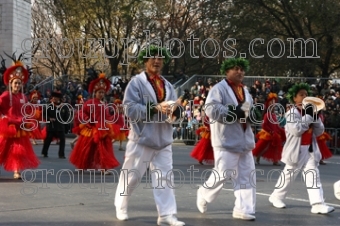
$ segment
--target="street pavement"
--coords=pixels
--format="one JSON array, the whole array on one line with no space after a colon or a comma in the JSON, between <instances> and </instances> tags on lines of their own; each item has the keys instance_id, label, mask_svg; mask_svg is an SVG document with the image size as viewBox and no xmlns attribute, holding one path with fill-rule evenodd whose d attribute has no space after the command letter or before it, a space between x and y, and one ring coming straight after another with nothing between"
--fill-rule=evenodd
<instances>
[{"instance_id":1,"label":"street pavement","mask_svg":"<svg viewBox=\"0 0 340 226\"><path fill-rule=\"evenodd\" d=\"M156 225L157 213L149 180L144 176L141 183L130 198L129 209L129 221L120 222L115 218L114 195L118 179L115 173L120 171L120 167L116 168L113 175L104 176L97 172L79 172L69 163L68 159L58 159L58 145L52 144L49 151L49 158L40 157L42 147L41 143L34 147L35 153L39 156L41 163L37 171L25 171L25 181L13 179L13 173L4 171L1 167L0 184L0 225L76 225L88 225L139 226ZM227 182L216 200L208 205L208 211L204 214L199 213L196 207L196 195L197 187L203 183L208 176L212 165L201 165L189 156L193 146L176 143L173 147L173 154L176 196L178 212L178 218L188 225L198 226L209 225L250 225L254 226L275 225L339 225L340 219L340 201L334 197L333 188L333 183L340 179L340 156L334 156L326 161L327 165L320 165L320 170L326 203L335 207L335 211L327 215L319 215L311 213L306 189L300 177L294 182L286 200L287 209L276 209L268 201L268 197L273 190L279 174L274 172L270 180L271 171L283 169L283 165L275 166L261 159L261 164L257 166L257 180L256 220L251 222L239 220L232 218L232 210L235 199L232 190L232 183ZM124 151L118 151L118 144L114 143L116 158L123 164ZM67 139L66 150L66 156L69 156L71 149L69 143L71 139Z\"/></svg>"}]
</instances>

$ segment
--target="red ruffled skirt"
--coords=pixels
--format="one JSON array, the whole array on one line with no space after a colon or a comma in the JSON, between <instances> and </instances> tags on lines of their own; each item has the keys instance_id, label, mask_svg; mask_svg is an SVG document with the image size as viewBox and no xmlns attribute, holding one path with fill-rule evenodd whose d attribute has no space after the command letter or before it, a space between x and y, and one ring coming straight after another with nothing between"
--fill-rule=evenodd
<instances>
[{"instance_id":1,"label":"red ruffled skirt","mask_svg":"<svg viewBox=\"0 0 340 226\"><path fill-rule=\"evenodd\" d=\"M6 171L19 171L33 168L37 168L40 163L39 159L35 154L30 141L30 132L21 129L17 129L14 125L8 125L6 122L5 125L1 121L0 126L4 126L8 129L6 133L0 133L0 163ZM4 132L4 130L0 131Z\"/></svg>"},{"instance_id":2,"label":"red ruffled skirt","mask_svg":"<svg viewBox=\"0 0 340 226\"><path fill-rule=\"evenodd\" d=\"M253 152L253 155L257 157L261 157L271 162L278 162L281 158L283 145L283 140L279 134L277 133L271 134L265 131L266 130L262 130L255 136L258 140L255 147L252 152Z\"/></svg>"},{"instance_id":3,"label":"red ruffled skirt","mask_svg":"<svg viewBox=\"0 0 340 226\"><path fill-rule=\"evenodd\" d=\"M196 131L197 134L201 136L201 138L197 144L194 148L191 153L191 157L198 160L199 162L206 161L213 161L214 159L213 146L212 148L210 137L210 132L207 127L203 126Z\"/></svg>"},{"instance_id":4,"label":"red ruffled skirt","mask_svg":"<svg viewBox=\"0 0 340 226\"><path fill-rule=\"evenodd\" d=\"M125 141L127 138L129 131L130 130L125 130L127 127L124 120L124 115L120 114L118 116L118 120L113 124L111 125L116 128L114 129L119 129L120 132L116 134L117 135L113 138L116 140L119 141ZM124 128L125 128L124 130L120 130Z\"/></svg>"},{"instance_id":5,"label":"red ruffled skirt","mask_svg":"<svg viewBox=\"0 0 340 226\"><path fill-rule=\"evenodd\" d=\"M94 126L88 127L84 124L82 124L78 127L80 136L74 148L71 153L70 158L70 162L79 169L111 169L121 165L115 157L112 142L114 135L118 131L114 131L112 125L107 124L108 130L99 130Z\"/></svg>"},{"instance_id":6,"label":"red ruffled skirt","mask_svg":"<svg viewBox=\"0 0 340 226\"><path fill-rule=\"evenodd\" d=\"M128 130L120 130L120 132L113 138L117 141L123 141L127 140L128 132Z\"/></svg>"},{"instance_id":7,"label":"red ruffled skirt","mask_svg":"<svg viewBox=\"0 0 340 226\"><path fill-rule=\"evenodd\" d=\"M332 157L332 153L328 147L327 145L327 141L333 140L332 139L331 135L326 132L324 132L324 133L317 137L317 141L320 151L322 155L322 158L323 160Z\"/></svg>"},{"instance_id":8,"label":"red ruffled skirt","mask_svg":"<svg viewBox=\"0 0 340 226\"><path fill-rule=\"evenodd\" d=\"M37 123L37 128L33 130L31 134L31 138L38 139L38 140L45 139L46 135L47 134L43 134L41 126L39 122L37 121L40 120L41 120L42 112L38 107L36 110L35 108L35 117L33 117L37 120L36 125Z\"/></svg>"},{"instance_id":9,"label":"red ruffled skirt","mask_svg":"<svg viewBox=\"0 0 340 226\"><path fill-rule=\"evenodd\" d=\"M45 133L43 133L41 127L40 129L40 125L38 125L38 127L31 132L31 138L38 139L36 140L41 140L45 139L46 135L46 130Z\"/></svg>"}]
</instances>

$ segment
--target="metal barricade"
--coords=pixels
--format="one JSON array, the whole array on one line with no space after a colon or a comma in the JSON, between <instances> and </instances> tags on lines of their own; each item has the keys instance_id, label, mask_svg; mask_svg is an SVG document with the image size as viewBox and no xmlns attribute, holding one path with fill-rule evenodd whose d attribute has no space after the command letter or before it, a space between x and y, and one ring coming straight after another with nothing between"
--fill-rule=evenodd
<instances>
[{"instance_id":1,"label":"metal barricade","mask_svg":"<svg viewBox=\"0 0 340 226\"><path fill-rule=\"evenodd\" d=\"M335 154L340 154L340 129L336 128L325 128L325 132L326 132L330 135L332 139L328 141L327 140L327 145L334 155Z\"/></svg>"},{"instance_id":2,"label":"metal barricade","mask_svg":"<svg viewBox=\"0 0 340 226\"><path fill-rule=\"evenodd\" d=\"M186 122L182 122L182 123L173 125L173 134L174 140L175 142L179 141L184 143L188 145L193 145L197 142L198 136L196 135L196 131L199 127L201 125L197 124L193 124L191 125Z\"/></svg>"},{"instance_id":3,"label":"metal barricade","mask_svg":"<svg viewBox=\"0 0 340 226\"><path fill-rule=\"evenodd\" d=\"M187 127L187 123L183 123L179 135L176 135L174 131L174 137L175 141L180 141L186 144L187 145L194 145L200 140L200 136L196 134L196 130L203 124L196 124L191 127ZM327 141L327 145L334 155L335 154L340 154L340 129L336 128L325 128L325 132L327 132L333 138L329 141ZM255 135L261 130L261 126L259 125L252 125L252 129ZM175 128L178 128L179 124L175 125L178 126ZM256 142L256 137L255 140Z\"/></svg>"}]
</instances>

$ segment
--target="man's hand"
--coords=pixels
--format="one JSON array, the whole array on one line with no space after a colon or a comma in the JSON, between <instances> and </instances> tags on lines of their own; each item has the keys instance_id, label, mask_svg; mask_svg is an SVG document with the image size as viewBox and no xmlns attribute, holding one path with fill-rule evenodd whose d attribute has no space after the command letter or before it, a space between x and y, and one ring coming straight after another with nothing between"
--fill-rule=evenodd
<instances>
[{"instance_id":1,"label":"man's hand","mask_svg":"<svg viewBox=\"0 0 340 226\"><path fill-rule=\"evenodd\" d=\"M170 108L170 112L173 114L175 112L178 107L182 105L182 98L179 98L175 101L168 101L168 103Z\"/></svg>"},{"instance_id":2,"label":"man's hand","mask_svg":"<svg viewBox=\"0 0 340 226\"><path fill-rule=\"evenodd\" d=\"M242 104L238 104L240 105L236 106L235 115L236 113L237 119L244 118L245 118L245 113L242 109Z\"/></svg>"},{"instance_id":3,"label":"man's hand","mask_svg":"<svg viewBox=\"0 0 340 226\"><path fill-rule=\"evenodd\" d=\"M250 103L248 102L244 102L243 104L242 102L241 111L242 109L245 113L245 114L246 119L249 115L250 107Z\"/></svg>"},{"instance_id":4,"label":"man's hand","mask_svg":"<svg viewBox=\"0 0 340 226\"><path fill-rule=\"evenodd\" d=\"M169 105L167 101L164 101L156 105L156 107L155 107L158 111L164 113L162 114L167 114L167 115L171 113L170 105Z\"/></svg>"}]
</instances>

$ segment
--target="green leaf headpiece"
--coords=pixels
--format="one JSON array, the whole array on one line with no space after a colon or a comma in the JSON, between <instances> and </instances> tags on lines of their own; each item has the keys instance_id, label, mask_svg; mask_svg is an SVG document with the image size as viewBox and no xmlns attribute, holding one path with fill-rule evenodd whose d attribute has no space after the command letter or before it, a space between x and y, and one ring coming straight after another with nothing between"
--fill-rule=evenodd
<instances>
[{"instance_id":1,"label":"green leaf headpiece","mask_svg":"<svg viewBox=\"0 0 340 226\"><path fill-rule=\"evenodd\" d=\"M293 85L288 91L286 96L288 100L292 103L294 103L294 99L293 99L297 94L299 91L303 89L307 91L308 96L312 95L311 94L310 87L307 83L300 83Z\"/></svg>"},{"instance_id":2,"label":"green leaf headpiece","mask_svg":"<svg viewBox=\"0 0 340 226\"><path fill-rule=\"evenodd\" d=\"M138 62L142 64L143 63L149 58L151 58L157 55L162 56L166 65L170 60L171 59L169 51L165 48L153 45L147 45L139 54L137 60L138 58Z\"/></svg>"},{"instance_id":3,"label":"green leaf headpiece","mask_svg":"<svg viewBox=\"0 0 340 226\"><path fill-rule=\"evenodd\" d=\"M221 68L220 70L221 74L225 75L226 71L235 67L236 66L238 66L244 69L245 72L249 71L249 61L243 58L229 58L231 59L227 59L222 63Z\"/></svg>"}]
</instances>

